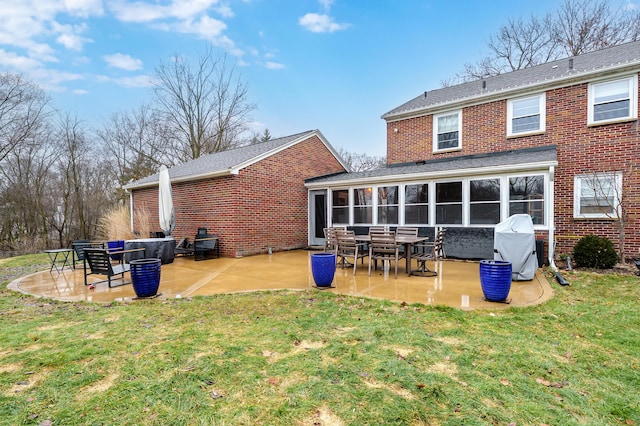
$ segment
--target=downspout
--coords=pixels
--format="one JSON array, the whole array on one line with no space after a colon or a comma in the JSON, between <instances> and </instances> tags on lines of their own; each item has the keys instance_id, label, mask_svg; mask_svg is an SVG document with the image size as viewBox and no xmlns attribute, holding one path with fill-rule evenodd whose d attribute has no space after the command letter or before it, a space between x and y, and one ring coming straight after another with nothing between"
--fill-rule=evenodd
<instances>
[{"instance_id":1,"label":"downspout","mask_svg":"<svg viewBox=\"0 0 640 426\"><path fill-rule=\"evenodd\" d=\"M554 182L555 166L550 166L549 171L549 205L548 228L549 247L548 254L548 259L550 268L555 272L559 271L558 270L554 262L555 240L554 234L555 228L555 212L554 189Z\"/></svg>"},{"instance_id":2,"label":"downspout","mask_svg":"<svg viewBox=\"0 0 640 426\"><path fill-rule=\"evenodd\" d=\"M134 213L133 202L133 196L132 192L127 189L125 189L125 193L127 193L129 194L130 204L130 231L133 232L134 228L134 218L133 211Z\"/></svg>"}]
</instances>

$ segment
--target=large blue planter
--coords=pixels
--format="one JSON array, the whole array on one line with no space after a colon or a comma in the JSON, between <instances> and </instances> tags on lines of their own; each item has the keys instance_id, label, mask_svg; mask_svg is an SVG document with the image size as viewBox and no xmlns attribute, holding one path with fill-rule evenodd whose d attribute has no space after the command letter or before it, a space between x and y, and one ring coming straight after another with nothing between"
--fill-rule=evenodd
<instances>
[{"instance_id":1,"label":"large blue planter","mask_svg":"<svg viewBox=\"0 0 640 426\"><path fill-rule=\"evenodd\" d=\"M328 287L332 284L336 268L336 254L323 252L321 253L315 253L311 254L311 258L312 274L317 287Z\"/></svg>"},{"instance_id":2,"label":"large blue planter","mask_svg":"<svg viewBox=\"0 0 640 426\"><path fill-rule=\"evenodd\" d=\"M151 258L146 259L132 260L130 263L130 272L132 284L137 297L151 297L156 295L160 284L161 268L161 259Z\"/></svg>"},{"instance_id":3,"label":"large blue planter","mask_svg":"<svg viewBox=\"0 0 640 426\"><path fill-rule=\"evenodd\" d=\"M482 290L486 299L490 301L501 302L506 300L510 291L512 279L512 262L496 260L480 260L480 279Z\"/></svg>"}]
</instances>

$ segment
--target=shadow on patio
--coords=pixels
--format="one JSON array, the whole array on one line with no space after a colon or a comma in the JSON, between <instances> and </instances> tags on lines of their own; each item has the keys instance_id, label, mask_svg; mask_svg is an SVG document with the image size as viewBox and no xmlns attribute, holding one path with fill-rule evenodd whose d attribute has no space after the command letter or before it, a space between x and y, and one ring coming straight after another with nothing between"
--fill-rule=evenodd
<instances>
[{"instance_id":1,"label":"shadow on patio","mask_svg":"<svg viewBox=\"0 0 640 426\"><path fill-rule=\"evenodd\" d=\"M478 262L449 260L436 262L435 269L439 272L436 277L406 276L404 262L400 261L397 279L378 271L372 271L371 277L367 275L367 260L362 264L358 264L357 275L352 275L353 268L337 269L332 288L325 290L316 290L311 273L311 251L296 250L241 258L222 258L196 262L191 258L176 258L172 264L162 265L160 290L163 298L187 297L264 290L288 289L299 290L327 291L359 297L369 297L409 303L420 303L430 305L446 305L463 309L486 308L497 309L511 306L518 307L540 304L550 299L552 295L552 288L540 269L532 281L513 282L509 296L510 304L485 301L480 286ZM76 270L66 269L61 273L45 271L20 278L9 284L9 288L32 295L68 301L83 301L108 302L133 298L135 294L131 285L109 288L106 283L97 284L93 290L84 285L82 267ZM89 281L98 281L100 277L90 276Z\"/></svg>"}]
</instances>

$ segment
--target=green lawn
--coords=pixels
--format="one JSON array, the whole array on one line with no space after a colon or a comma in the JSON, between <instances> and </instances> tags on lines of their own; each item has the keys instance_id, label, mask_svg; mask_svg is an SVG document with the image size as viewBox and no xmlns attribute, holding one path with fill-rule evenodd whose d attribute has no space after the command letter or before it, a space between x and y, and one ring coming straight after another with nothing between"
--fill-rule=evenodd
<instances>
[{"instance_id":1,"label":"green lawn","mask_svg":"<svg viewBox=\"0 0 640 426\"><path fill-rule=\"evenodd\" d=\"M65 303L33 298L5 290L9 278L35 269L30 264L47 261L39 256L0 262L0 424L67 425L373 425L389 424L406 425L542 425L640 425L640 277L582 272L566 276L571 287L553 285L556 296L547 304L533 308L466 312L451 308L400 304L313 291L295 292L287 291L109 304Z\"/></svg>"}]
</instances>

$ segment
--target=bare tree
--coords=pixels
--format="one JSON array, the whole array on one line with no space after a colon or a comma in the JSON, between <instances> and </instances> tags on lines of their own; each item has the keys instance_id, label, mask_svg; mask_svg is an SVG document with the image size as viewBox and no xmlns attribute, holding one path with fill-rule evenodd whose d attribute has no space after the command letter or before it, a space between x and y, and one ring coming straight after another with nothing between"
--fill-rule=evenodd
<instances>
[{"instance_id":1,"label":"bare tree","mask_svg":"<svg viewBox=\"0 0 640 426\"><path fill-rule=\"evenodd\" d=\"M219 58L215 56L213 51L210 47L194 66L184 56L175 55L170 63L162 64L156 69L156 85L154 90L158 104L158 111L167 125L174 129L177 139L177 146L181 148L176 153L181 161L197 158L203 155L228 149L238 143L240 135L246 131L250 113L255 109L255 105L249 102L247 85L241 81L234 66L229 64L226 56Z\"/></svg>"},{"instance_id":2,"label":"bare tree","mask_svg":"<svg viewBox=\"0 0 640 426\"><path fill-rule=\"evenodd\" d=\"M32 133L47 116L49 112L47 108L49 100L44 91L31 82L24 80L19 74L0 73L0 161L2 161L14 147L29 139Z\"/></svg>"},{"instance_id":3,"label":"bare tree","mask_svg":"<svg viewBox=\"0 0 640 426\"><path fill-rule=\"evenodd\" d=\"M636 215L629 207L630 198L634 191L631 184L636 180L635 176L638 172L637 166L630 166L624 171L613 173L591 173L584 179L588 187L586 192L591 194L591 197L587 197L585 204L581 206L581 209L593 213L598 213L616 222L617 233L619 258L621 263L626 263L626 251L625 246L626 228L628 224L632 222L632 216Z\"/></svg>"},{"instance_id":4,"label":"bare tree","mask_svg":"<svg viewBox=\"0 0 640 426\"><path fill-rule=\"evenodd\" d=\"M456 81L470 81L542 64L563 56L573 56L636 40L640 37L640 11L624 7L613 10L606 0L565 0L555 14L548 14L541 18L532 16L527 23L521 19L511 20L492 36L487 44L490 53L474 63L467 63L463 72L457 75ZM451 81L445 81L443 85L450 85Z\"/></svg>"},{"instance_id":5,"label":"bare tree","mask_svg":"<svg viewBox=\"0 0 640 426\"><path fill-rule=\"evenodd\" d=\"M386 163L386 158L383 156L379 157L362 154L352 153L340 147L338 153L341 157L349 166L352 171L357 172L377 169L385 167Z\"/></svg>"},{"instance_id":6,"label":"bare tree","mask_svg":"<svg viewBox=\"0 0 640 426\"><path fill-rule=\"evenodd\" d=\"M565 0L558 10L555 24L552 30L554 35L563 54L567 56L574 56L635 40L637 36L637 22L634 27L632 11L624 8L612 10L606 0Z\"/></svg>"},{"instance_id":7,"label":"bare tree","mask_svg":"<svg viewBox=\"0 0 640 426\"><path fill-rule=\"evenodd\" d=\"M175 147L171 144L175 139L160 118L150 107L144 105L136 109L127 112L115 113L106 121L101 129L97 130L97 136L101 141L105 157L111 159L113 166L109 168L111 178L121 186L132 180L136 180L152 174L163 164L170 166L180 162L173 154ZM120 192L119 199L125 198L124 192Z\"/></svg>"}]
</instances>

